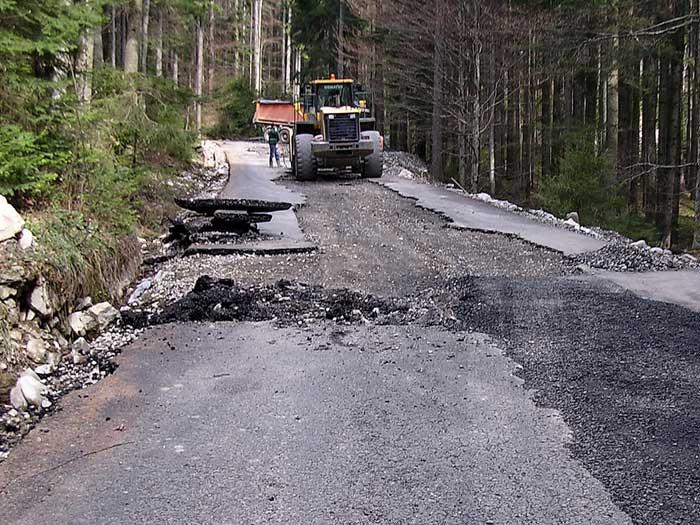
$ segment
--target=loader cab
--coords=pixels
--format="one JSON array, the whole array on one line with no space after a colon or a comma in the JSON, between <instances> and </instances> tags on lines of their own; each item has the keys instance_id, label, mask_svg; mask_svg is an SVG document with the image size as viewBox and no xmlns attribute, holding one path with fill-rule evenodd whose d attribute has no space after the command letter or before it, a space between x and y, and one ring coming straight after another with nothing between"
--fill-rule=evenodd
<instances>
[{"instance_id":1,"label":"loader cab","mask_svg":"<svg viewBox=\"0 0 700 525\"><path fill-rule=\"evenodd\" d=\"M349 79L343 79L339 80L332 76L330 79L316 80L305 86L302 96L302 101L305 113L312 114L316 114L320 112L322 108L332 108L357 107L356 104L353 81Z\"/></svg>"},{"instance_id":2,"label":"loader cab","mask_svg":"<svg viewBox=\"0 0 700 525\"><path fill-rule=\"evenodd\" d=\"M316 84L315 100L315 104L317 111L325 107L337 108L354 107L353 84L349 82L339 82L337 83L328 83Z\"/></svg>"},{"instance_id":3,"label":"loader cab","mask_svg":"<svg viewBox=\"0 0 700 525\"><path fill-rule=\"evenodd\" d=\"M302 121L297 123L297 128L306 133L316 134L321 132L325 116L335 113L339 110L344 113L351 112L357 114L362 131L374 129L375 121L373 117L373 101L370 93L363 90L361 86L357 86L352 79L338 79L333 74L327 79L314 80L302 88L299 100L299 111Z\"/></svg>"}]
</instances>

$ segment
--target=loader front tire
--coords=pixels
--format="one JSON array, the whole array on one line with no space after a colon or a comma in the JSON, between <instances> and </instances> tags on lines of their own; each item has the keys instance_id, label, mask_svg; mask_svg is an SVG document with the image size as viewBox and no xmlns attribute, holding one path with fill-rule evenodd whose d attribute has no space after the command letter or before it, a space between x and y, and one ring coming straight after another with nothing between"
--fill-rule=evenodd
<instances>
[{"instance_id":1,"label":"loader front tire","mask_svg":"<svg viewBox=\"0 0 700 525\"><path fill-rule=\"evenodd\" d=\"M366 157L363 164L362 175L363 178L381 178L383 173L383 150L381 141L382 141L380 133L376 131L371 131L367 133L371 138L374 146L373 153Z\"/></svg>"},{"instance_id":2,"label":"loader front tire","mask_svg":"<svg viewBox=\"0 0 700 525\"><path fill-rule=\"evenodd\" d=\"M313 136L309 134L300 134L295 136L295 150L294 167L295 175L298 180L307 181L317 180L318 175L317 163L313 154L311 145L313 140Z\"/></svg>"}]
</instances>

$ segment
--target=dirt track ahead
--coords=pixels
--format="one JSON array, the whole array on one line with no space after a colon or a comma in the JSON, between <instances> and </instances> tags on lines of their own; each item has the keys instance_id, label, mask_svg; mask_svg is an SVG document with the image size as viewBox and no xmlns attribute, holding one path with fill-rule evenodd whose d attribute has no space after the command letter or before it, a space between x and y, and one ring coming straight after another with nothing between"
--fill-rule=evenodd
<instances>
[{"instance_id":1,"label":"dirt track ahead","mask_svg":"<svg viewBox=\"0 0 700 525\"><path fill-rule=\"evenodd\" d=\"M254 317L245 322L172 323L154 328L123 354L118 372L92 389L68 396L60 413L45 420L0 468L1 513L10 522L45 522L308 523L628 523L688 523L700 521L697 408L700 404L700 316L678 307L645 301L604 284L577 280L563 256L504 236L451 230L440 217L377 185L365 181L341 180L302 184L285 180L284 184L308 197L298 214L303 230L321 249L314 255L234 258L200 256L164 266L187 289L202 275L232 279L246 290L248 302L279 300L275 321ZM294 298L261 289L280 280L321 286L324 301L348 295L331 289L354 289L360 297L328 321L307 313ZM362 297L371 294L403 307L394 317L382 311L375 320L362 310ZM207 306L204 294L189 301L224 318L239 319L239 297Z\"/></svg>"}]
</instances>

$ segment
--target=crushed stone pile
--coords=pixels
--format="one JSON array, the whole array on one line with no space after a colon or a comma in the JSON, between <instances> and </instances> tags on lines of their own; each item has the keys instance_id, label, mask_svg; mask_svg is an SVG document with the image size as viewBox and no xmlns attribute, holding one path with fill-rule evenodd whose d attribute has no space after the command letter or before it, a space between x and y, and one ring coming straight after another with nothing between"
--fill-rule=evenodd
<instances>
[{"instance_id":1,"label":"crushed stone pile","mask_svg":"<svg viewBox=\"0 0 700 525\"><path fill-rule=\"evenodd\" d=\"M657 248L650 248L644 243L634 243L615 241L594 252L585 253L572 258L575 264L583 264L593 268L619 272L640 272L678 270L691 270L700 269L700 263L691 255L675 255L670 251Z\"/></svg>"},{"instance_id":2,"label":"crushed stone pile","mask_svg":"<svg viewBox=\"0 0 700 525\"><path fill-rule=\"evenodd\" d=\"M384 169L385 173L391 176L406 176L405 171L409 172L414 176L409 178L429 179L429 173L428 166L417 156L413 154L405 152L390 152L388 151L384 153Z\"/></svg>"}]
</instances>

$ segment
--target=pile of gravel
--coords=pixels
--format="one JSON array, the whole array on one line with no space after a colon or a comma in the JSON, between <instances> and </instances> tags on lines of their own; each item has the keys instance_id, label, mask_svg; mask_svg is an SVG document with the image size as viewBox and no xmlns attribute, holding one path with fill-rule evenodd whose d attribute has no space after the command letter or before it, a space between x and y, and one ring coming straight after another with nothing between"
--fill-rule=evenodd
<instances>
[{"instance_id":1,"label":"pile of gravel","mask_svg":"<svg viewBox=\"0 0 700 525\"><path fill-rule=\"evenodd\" d=\"M387 152L384 153L384 168L387 173L397 175L403 170L407 170L413 174L416 178L425 179L429 178L429 172L428 167L422 159L415 155L405 152Z\"/></svg>"},{"instance_id":2,"label":"pile of gravel","mask_svg":"<svg viewBox=\"0 0 700 525\"><path fill-rule=\"evenodd\" d=\"M620 240L611 242L599 250L579 255L572 258L573 262L578 265L583 264L593 268L601 269L618 272L636 272L682 270L691 270L700 268L700 264L696 258L687 254L679 256L669 251L658 248L650 248L643 241L635 243L625 242Z\"/></svg>"}]
</instances>

